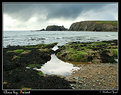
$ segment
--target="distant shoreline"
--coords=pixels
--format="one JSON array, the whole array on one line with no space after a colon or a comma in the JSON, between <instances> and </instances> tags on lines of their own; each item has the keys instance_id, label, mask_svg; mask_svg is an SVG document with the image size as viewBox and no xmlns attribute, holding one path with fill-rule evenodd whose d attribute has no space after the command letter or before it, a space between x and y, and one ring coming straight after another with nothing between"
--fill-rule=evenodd
<instances>
[{"instance_id":1,"label":"distant shoreline","mask_svg":"<svg viewBox=\"0 0 121 95\"><path fill-rule=\"evenodd\" d=\"M117 33L118 29L118 21L79 21L81 22L76 22L71 24L70 28L68 29L63 26L53 25L47 26L46 29L37 30L40 31L116 31Z\"/></svg>"}]
</instances>

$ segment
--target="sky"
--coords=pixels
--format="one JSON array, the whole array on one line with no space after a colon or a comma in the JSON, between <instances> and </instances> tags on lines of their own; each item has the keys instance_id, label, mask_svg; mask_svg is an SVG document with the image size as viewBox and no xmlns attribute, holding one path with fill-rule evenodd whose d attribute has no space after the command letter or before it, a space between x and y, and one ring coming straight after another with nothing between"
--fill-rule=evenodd
<instances>
[{"instance_id":1,"label":"sky","mask_svg":"<svg viewBox=\"0 0 121 95\"><path fill-rule=\"evenodd\" d=\"M69 28L72 23L83 21L96 20L118 20L118 3L116 2L92 2L94 3L90 2L58 2L60 3L54 2L3 2L2 5L3 24L3 30L35 30L46 29L47 26L52 25L64 26L65 28Z\"/></svg>"}]
</instances>

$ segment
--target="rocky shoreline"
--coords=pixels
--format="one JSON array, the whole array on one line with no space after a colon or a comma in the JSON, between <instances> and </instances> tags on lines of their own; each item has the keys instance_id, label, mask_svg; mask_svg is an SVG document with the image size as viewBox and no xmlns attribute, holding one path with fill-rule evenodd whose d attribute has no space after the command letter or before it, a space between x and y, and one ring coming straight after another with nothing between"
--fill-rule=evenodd
<instances>
[{"instance_id":1,"label":"rocky shoreline","mask_svg":"<svg viewBox=\"0 0 121 95\"><path fill-rule=\"evenodd\" d=\"M117 89L118 87L118 76L117 78L118 72L118 67L116 60L114 60L118 58L118 51L117 40L113 40L109 41L95 42L82 43L78 42L74 42L66 44L67 45L60 46L58 50L54 51L51 49L58 43L46 44L42 44L26 46L8 46L7 48L3 48L3 89L90 89ZM51 54L53 54L54 52L57 56L57 57L65 61L71 62L74 65L80 68L79 70L75 71L70 75L66 77L53 75L44 75L41 71L37 71L33 68L41 68L41 66L51 59Z\"/></svg>"},{"instance_id":2,"label":"rocky shoreline","mask_svg":"<svg viewBox=\"0 0 121 95\"><path fill-rule=\"evenodd\" d=\"M68 28L70 29L68 29L63 26L51 25L46 27L46 29L42 29L38 31L94 31L94 32L98 31L99 33L99 31L103 32L101 31L106 32L118 32L118 21L82 21L78 22L72 23L70 27Z\"/></svg>"},{"instance_id":3,"label":"rocky shoreline","mask_svg":"<svg viewBox=\"0 0 121 95\"><path fill-rule=\"evenodd\" d=\"M33 68L41 68L41 66L51 59L51 54L55 52L51 49L58 43L53 43L51 44L43 44L27 46L8 46L7 48L3 48L3 89L71 89L70 83L66 80L63 79L65 78L61 78L57 76L48 76L50 75L44 76L43 73L41 71L37 71Z\"/></svg>"}]
</instances>

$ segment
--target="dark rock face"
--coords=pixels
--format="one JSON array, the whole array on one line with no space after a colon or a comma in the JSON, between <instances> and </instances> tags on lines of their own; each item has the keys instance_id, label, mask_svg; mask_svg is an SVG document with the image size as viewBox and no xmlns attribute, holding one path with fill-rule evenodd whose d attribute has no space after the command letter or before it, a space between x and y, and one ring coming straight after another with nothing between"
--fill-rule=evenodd
<instances>
[{"instance_id":1,"label":"dark rock face","mask_svg":"<svg viewBox=\"0 0 121 95\"><path fill-rule=\"evenodd\" d=\"M83 22L78 22L74 23L70 26L69 31L117 31L118 29L118 22L116 21L81 21Z\"/></svg>"},{"instance_id":2,"label":"dark rock face","mask_svg":"<svg viewBox=\"0 0 121 95\"><path fill-rule=\"evenodd\" d=\"M53 25L51 26L47 26L46 31L66 31L68 29L64 28L64 26L61 26Z\"/></svg>"}]
</instances>

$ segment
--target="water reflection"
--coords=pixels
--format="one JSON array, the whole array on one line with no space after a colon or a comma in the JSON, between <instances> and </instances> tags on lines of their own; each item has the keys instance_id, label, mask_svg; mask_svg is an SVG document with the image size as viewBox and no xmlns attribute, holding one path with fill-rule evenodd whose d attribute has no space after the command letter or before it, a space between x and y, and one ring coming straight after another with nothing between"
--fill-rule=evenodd
<instances>
[{"instance_id":1,"label":"water reflection","mask_svg":"<svg viewBox=\"0 0 121 95\"><path fill-rule=\"evenodd\" d=\"M74 67L73 64L72 64L65 62L64 62L57 58L55 54L52 54L51 56L51 60L44 64L41 68L42 69L37 69L39 72L39 70L43 72L44 74L53 75L51 74L56 75L60 75L64 76L71 75L71 74L74 70L78 70L79 68L78 67Z\"/></svg>"}]
</instances>

